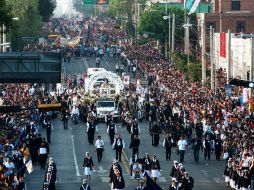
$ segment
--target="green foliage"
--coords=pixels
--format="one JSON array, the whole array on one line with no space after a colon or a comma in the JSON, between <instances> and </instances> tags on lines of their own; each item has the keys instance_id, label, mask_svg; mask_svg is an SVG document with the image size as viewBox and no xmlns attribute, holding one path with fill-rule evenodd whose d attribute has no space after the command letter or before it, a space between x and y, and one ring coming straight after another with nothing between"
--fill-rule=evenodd
<instances>
[{"instance_id":1,"label":"green foliage","mask_svg":"<svg viewBox=\"0 0 254 190\"><path fill-rule=\"evenodd\" d=\"M142 34L148 33L150 37L154 38L160 41L160 42L164 42L165 39L166 41L168 37L169 27L168 20L164 20L162 17L166 15L165 10L165 8L157 5L152 5L154 6L151 6L150 10L145 11L141 16L141 23L139 28L139 32ZM182 27L184 22L184 12L180 9L172 7L171 7L166 11L172 15L174 12L176 16L176 41L182 41L184 36L184 28Z\"/></svg>"},{"instance_id":2,"label":"green foliage","mask_svg":"<svg viewBox=\"0 0 254 190\"><path fill-rule=\"evenodd\" d=\"M40 15L41 15L43 23L44 22L48 22L51 16L53 16L53 13L56 6L56 0L39 0L39 7L38 7Z\"/></svg>"},{"instance_id":3,"label":"green foliage","mask_svg":"<svg viewBox=\"0 0 254 190\"><path fill-rule=\"evenodd\" d=\"M11 12L14 16L19 18L19 20L14 22L14 26L11 32L11 41L12 47L15 51L18 47L21 47L29 42L22 40L21 36L22 37L29 37L38 38L41 32L42 26L42 18L39 13L38 7L39 5L39 1L37 0L24 0L20 1L14 0L6 0L7 4L8 5L12 8Z\"/></svg>"},{"instance_id":4,"label":"green foliage","mask_svg":"<svg viewBox=\"0 0 254 190\"><path fill-rule=\"evenodd\" d=\"M12 26L12 20L13 16L11 12L11 7L7 5L6 0L0 0L0 22L1 26L3 24L5 24L6 27L9 28Z\"/></svg>"},{"instance_id":5,"label":"green foliage","mask_svg":"<svg viewBox=\"0 0 254 190\"><path fill-rule=\"evenodd\" d=\"M188 58L186 54L178 52L175 53L171 53L173 54L171 55L176 64L176 67L182 72L183 72L187 80L194 82L195 81L199 81L201 80L202 68L201 64L196 60L192 57L191 56L188 64Z\"/></svg>"}]
</instances>

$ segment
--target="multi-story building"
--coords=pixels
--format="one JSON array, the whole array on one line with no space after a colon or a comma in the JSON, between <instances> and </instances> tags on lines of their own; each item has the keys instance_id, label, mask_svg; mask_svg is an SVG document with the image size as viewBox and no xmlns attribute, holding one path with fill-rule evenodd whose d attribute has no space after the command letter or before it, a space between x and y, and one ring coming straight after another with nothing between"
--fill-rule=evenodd
<instances>
[{"instance_id":1,"label":"multi-story building","mask_svg":"<svg viewBox=\"0 0 254 190\"><path fill-rule=\"evenodd\" d=\"M227 32L228 29L230 29L232 33L253 33L254 31L254 0L211 0L212 8L211 12L205 14L204 16L206 27L214 26L213 27L215 31L216 32Z\"/></svg>"}]
</instances>

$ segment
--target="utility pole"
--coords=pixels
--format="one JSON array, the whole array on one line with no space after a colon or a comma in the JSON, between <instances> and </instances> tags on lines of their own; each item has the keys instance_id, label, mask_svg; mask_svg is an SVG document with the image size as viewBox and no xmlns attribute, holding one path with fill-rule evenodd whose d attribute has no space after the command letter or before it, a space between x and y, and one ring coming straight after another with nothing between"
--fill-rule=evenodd
<instances>
[{"instance_id":1,"label":"utility pole","mask_svg":"<svg viewBox=\"0 0 254 190\"><path fill-rule=\"evenodd\" d=\"M203 16L201 28L201 34L202 50L202 86L205 86L206 80L206 48L205 33L205 19L203 14Z\"/></svg>"},{"instance_id":2,"label":"utility pole","mask_svg":"<svg viewBox=\"0 0 254 190\"><path fill-rule=\"evenodd\" d=\"M167 44L167 40L165 40L165 56L166 60L168 56ZM168 6L167 0L166 1L166 3L165 12L168 17L168 10L167 12ZM170 48L170 47L169 46L169 48Z\"/></svg>"},{"instance_id":3,"label":"utility pole","mask_svg":"<svg viewBox=\"0 0 254 190\"><path fill-rule=\"evenodd\" d=\"M227 54L227 83L228 85L230 78L231 80L231 32L229 28L228 33L228 39Z\"/></svg>"},{"instance_id":4,"label":"utility pole","mask_svg":"<svg viewBox=\"0 0 254 190\"><path fill-rule=\"evenodd\" d=\"M172 45L171 43L172 47L171 52L174 52L175 48L175 15L173 12L172 19Z\"/></svg>"},{"instance_id":5,"label":"utility pole","mask_svg":"<svg viewBox=\"0 0 254 190\"><path fill-rule=\"evenodd\" d=\"M214 71L215 73L214 64L214 44L213 40L214 28L213 30L212 26L210 26L210 56L211 72L211 88L213 91L215 86L215 82Z\"/></svg>"},{"instance_id":6,"label":"utility pole","mask_svg":"<svg viewBox=\"0 0 254 190\"><path fill-rule=\"evenodd\" d=\"M252 33L251 38L251 54L250 59L251 57L250 72L250 77L249 81L253 81L253 74L254 60L254 38ZM252 102L252 98L253 88L249 88L249 98Z\"/></svg>"},{"instance_id":7,"label":"utility pole","mask_svg":"<svg viewBox=\"0 0 254 190\"><path fill-rule=\"evenodd\" d=\"M137 14L138 12L137 19L137 28L139 28L140 24L140 6L143 4L138 3L137 6L138 6L137 9ZM137 34L137 39L141 38L140 37L138 33Z\"/></svg>"},{"instance_id":8,"label":"utility pole","mask_svg":"<svg viewBox=\"0 0 254 190\"><path fill-rule=\"evenodd\" d=\"M171 54L170 50L171 44L170 46L171 40L171 16L169 12L168 17L169 24L168 22L169 26L168 25L169 29L168 40L169 45L168 60L170 64L171 61Z\"/></svg>"}]
</instances>

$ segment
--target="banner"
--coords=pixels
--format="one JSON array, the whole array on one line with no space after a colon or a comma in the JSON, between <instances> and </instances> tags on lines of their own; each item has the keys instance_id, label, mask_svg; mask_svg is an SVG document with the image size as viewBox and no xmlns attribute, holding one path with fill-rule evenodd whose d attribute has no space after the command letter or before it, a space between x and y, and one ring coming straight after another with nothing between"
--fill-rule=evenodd
<instances>
[{"instance_id":1,"label":"banner","mask_svg":"<svg viewBox=\"0 0 254 190\"><path fill-rule=\"evenodd\" d=\"M226 34L227 33L224 32L220 33L220 57L226 58Z\"/></svg>"}]
</instances>

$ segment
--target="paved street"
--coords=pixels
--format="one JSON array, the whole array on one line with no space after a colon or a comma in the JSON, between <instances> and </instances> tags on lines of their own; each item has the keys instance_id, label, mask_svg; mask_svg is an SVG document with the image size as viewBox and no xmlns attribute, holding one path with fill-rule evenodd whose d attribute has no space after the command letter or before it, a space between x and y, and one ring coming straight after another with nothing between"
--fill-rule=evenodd
<instances>
[{"instance_id":1,"label":"paved street","mask_svg":"<svg viewBox=\"0 0 254 190\"><path fill-rule=\"evenodd\" d=\"M105 150L103 154L102 163L97 163L95 148L88 144L86 132L86 124L81 122L76 126L72 125L71 121L69 121L69 130L65 132L60 119L54 120L54 129L52 132L52 142L50 146L50 156L53 157L56 163L58 172L57 178L57 190L70 190L79 189L81 180L83 176L82 166L84 153L88 151L91 153L95 164L95 171L93 174L90 184L92 190L102 190L110 189L108 181L108 176L110 167L115 154L110 145L109 138L106 132L106 127L105 123L98 124L99 134L105 142ZM224 181L222 176L225 164L225 161L215 161L215 156L212 154L212 160L205 162L203 158L203 152L201 152L201 160L199 164L194 164L193 154L191 149L189 149L186 154L184 166L190 174L195 179L195 190L221 190L225 189ZM155 153L160 161L162 172L161 170L162 175L158 182L161 187L168 189L170 182L169 174L173 160L177 159L177 157L174 148L172 152L172 161L166 161L164 150L162 146L163 136L160 137L160 146L156 148L152 147L151 138L148 131L147 123L145 122L140 123L141 131L140 140L141 138L140 153L142 157L146 152L151 155ZM63 64L63 72L71 74L77 73L76 74L85 72L90 67L95 67L95 57L73 58L70 64L67 63ZM34 166L34 172L26 177L28 190L36 190L41 188L44 172L40 170L39 166ZM130 178L128 166L127 162L121 163L126 184L126 190L132 190L137 186L138 182ZM130 136L125 128L121 128L117 123L118 131L122 136L126 144L125 154L129 159L131 155L131 151L128 147L130 142ZM108 70L114 70L114 64L118 61L107 57L104 57L101 62L101 66ZM43 131L45 137L45 131Z\"/></svg>"}]
</instances>

